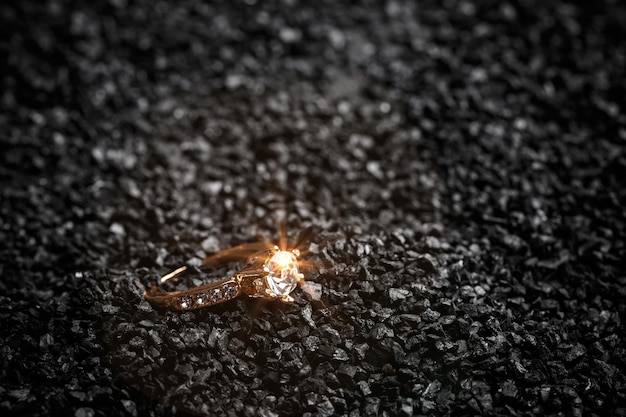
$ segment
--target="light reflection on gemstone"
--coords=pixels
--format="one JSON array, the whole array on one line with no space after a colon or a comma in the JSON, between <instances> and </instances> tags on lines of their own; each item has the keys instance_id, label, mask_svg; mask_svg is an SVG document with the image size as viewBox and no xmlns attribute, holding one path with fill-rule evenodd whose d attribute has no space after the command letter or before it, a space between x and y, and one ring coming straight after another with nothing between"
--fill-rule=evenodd
<instances>
[{"instance_id":1,"label":"light reflection on gemstone","mask_svg":"<svg viewBox=\"0 0 626 417\"><path fill-rule=\"evenodd\" d=\"M191 307L191 306L193 302L192 298L189 296L182 296L180 299L180 306L185 309Z\"/></svg>"},{"instance_id":2,"label":"light reflection on gemstone","mask_svg":"<svg viewBox=\"0 0 626 417\"><path fill-rule=\"evenodd\" d=\"M294 290L297 285L299 273L296 256L292 252L282 251L277 251L268 261L264 268L267 273L265 279L269 292L275 296L286 296Z\"/></svg>"},{"instance_id":3,"label":"light reflection on gemstone","mask_svg":"<svg viewBox=\"0 0 626 417\"><path fill-rule=\"evenodd\" d=\"M197 295L196 296L196 303L199 305L203 305L207 303L208 301L208 297L205 293L201 293Z\"/></svg>"}]
</instances>

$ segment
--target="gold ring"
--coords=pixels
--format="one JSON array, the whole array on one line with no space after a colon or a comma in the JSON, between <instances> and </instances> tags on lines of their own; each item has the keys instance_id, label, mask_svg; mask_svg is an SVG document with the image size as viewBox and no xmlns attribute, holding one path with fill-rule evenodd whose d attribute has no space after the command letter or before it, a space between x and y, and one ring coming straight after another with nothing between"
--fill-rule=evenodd
<instances>
[{"instance_id":1,"label":"gold ring","mask_svg":"<svg viewBox=\"0 0 626 417\"><path fill-rule=\"evenodd\" d=\"M205 266L220 267L232 262L240 260L245 257L247 261L243 268L236 272L233 276L203 285L179 291L164 291L156 284L146 291L144 296L154 307L175 310L191 310L216 305L233 299L243 294L252 297L257 297L280 300L284 302L293 302L294 298L290 294L298 284L304 284L304 275L299 272L298 261L300 254L299 249L287 250L282 250L277 246L270 247L266 244L245 244L219 252L206 258L203 263ZM186 265L160 277L161 284L171 280L176 280L182 276L190 269Z\"/></svg>"}]
</instances>

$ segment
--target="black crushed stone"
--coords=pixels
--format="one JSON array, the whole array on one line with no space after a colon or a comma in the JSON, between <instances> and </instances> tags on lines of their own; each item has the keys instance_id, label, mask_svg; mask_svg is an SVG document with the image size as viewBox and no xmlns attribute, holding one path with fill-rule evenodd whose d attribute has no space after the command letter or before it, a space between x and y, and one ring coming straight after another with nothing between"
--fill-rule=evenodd
<instances>
[{"instance_id":1,"label":"black crushed stone","mask_svg":"<svg viewBox=\"0 0 626 417\"><path fill-rule=\"evenodd\" d=\"M0 4L0 50L5 58L0 72L0 415L136 416L207 415L247 416L546 415L586 416L626 415L625 263L626 93L626 7L619 2L458 1L316 2L166 2L110 0L83 3L27 0ZM156 311L143 299L144 288L170 269L232 245L267 238L275 241L283 218L292 239L309 227L307 279L323 286L322 300L314 302L297 289L293 306L244 298L213 308L180 313Z\"/></svg>"}]
</instances>

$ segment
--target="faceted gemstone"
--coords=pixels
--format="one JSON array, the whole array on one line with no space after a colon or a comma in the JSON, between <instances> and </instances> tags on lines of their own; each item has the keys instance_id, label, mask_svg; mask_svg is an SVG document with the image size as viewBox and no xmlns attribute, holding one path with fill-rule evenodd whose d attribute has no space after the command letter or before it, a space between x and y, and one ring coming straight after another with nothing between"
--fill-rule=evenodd
<instances>
[{"instance_id":1,"label":"faceted gemstone","mask_svg":"<svg viewBox=\"0 0 626 417\"><path fill-rule=\"evenodd\" d=\"M208 302L208 298L207 294L203 293L201 293L196 295L196 300L195 300L198 305L203 305L207 303Z\"/></svg>"},{"instance_id":2,"label":"faceted gemstone","mask_svg":"<svg viewBox=\"0 0 626 417\"><path fill-rule=\"evenodd\" d=\"M237 288L235 284L229 283L224 286L224 294L226 298L230 298L234 297L237 293Z\"/></svg>"},{"instance_id":3,"label":"faceted gemstone","mask_svg":"<svg viewBox=\"0 0 626 417\"><path fill-rule=\"evenodd\" d=\"M297 285L299 273L296 257L293 253L286 251L277 251L270 259L264 268L267 273L265 279L268 290L275 296L285 296L292 292Z\"/></svg>"},{"instance_id":4,"label":"faceted gemstone","mask_svg":"<svg viewBox=\"0 0 626 417\"><path fill-rule=\"evenodd\" d=\"M222 290L219 288L213 288L210 292L210 298L211 302L218 302L222 297Z\"/></svg>"},{"instance_id":5,"label":"faceted gemstone","mask_svg":"<svg viewBox=\"0 0 626 417\"><path fill-rule=\"evenodd\" d=\"M181 307L186 309L187 308L191 307L191 306L193 302L192 298L189 296L182 296L179 301Z\"/></svg>"}]
</instances>

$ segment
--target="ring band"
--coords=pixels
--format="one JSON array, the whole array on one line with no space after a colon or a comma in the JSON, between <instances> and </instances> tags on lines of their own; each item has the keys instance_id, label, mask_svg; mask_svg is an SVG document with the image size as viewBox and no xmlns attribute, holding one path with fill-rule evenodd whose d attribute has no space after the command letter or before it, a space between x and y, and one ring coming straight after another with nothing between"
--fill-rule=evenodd
<instances>
[{"instance_id":1,"label":"ring band","mask_svg":"<svg viewBox=\"0 0 626 417\"><path fill-rule=\"evenodd\" d=\"M246 264L231 277L184 290L167 292L161 289L159 285L155 284L144 293L144 297L155 307L170 310L192 310L215 305L231 300L243 294L252 297L259 297L271 299L278 299L284 302L292 302L293 298L289 295L298 284L303 284L304 276L299 272L297 258L300 254L297 249L289 251L280 250L278 246L270 247L266 244L245 244L219 252L206 258L203 263L205 266L220 267L231 262L247 258ZM177 280L188 270L188 266L183 266L159 278L161 284L171 280Z\"/></svg>"}]
</instances>

